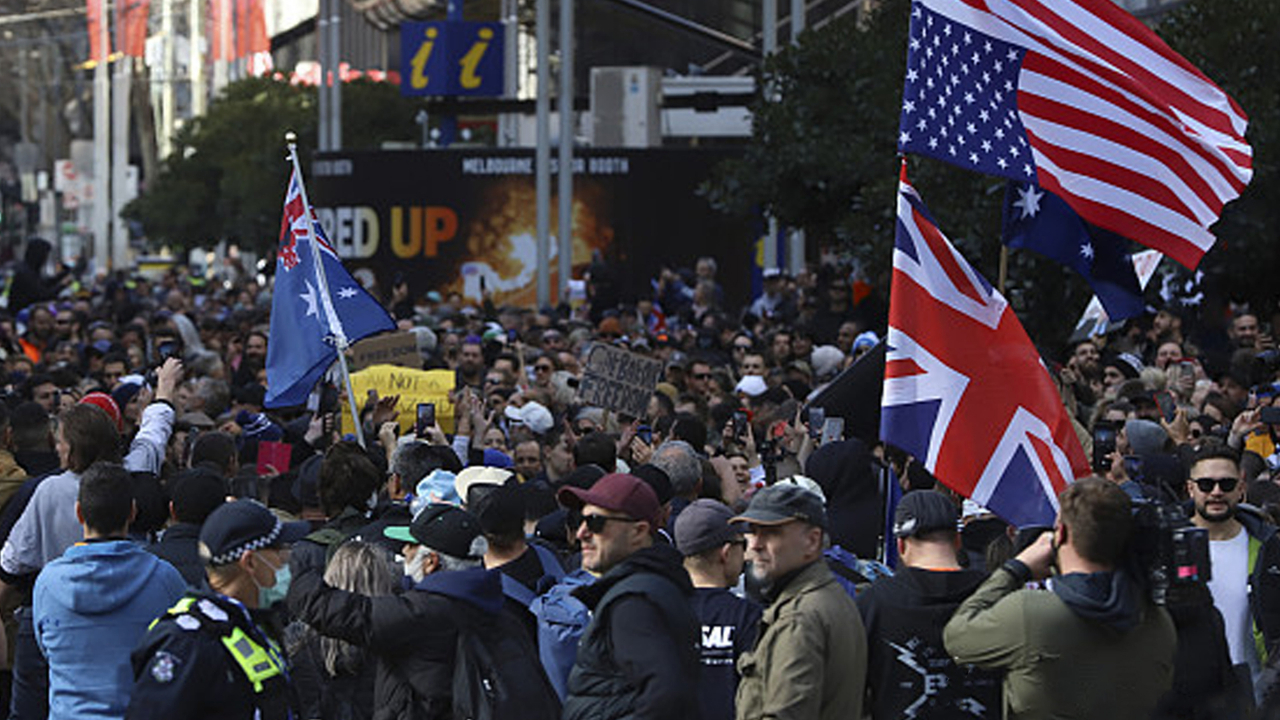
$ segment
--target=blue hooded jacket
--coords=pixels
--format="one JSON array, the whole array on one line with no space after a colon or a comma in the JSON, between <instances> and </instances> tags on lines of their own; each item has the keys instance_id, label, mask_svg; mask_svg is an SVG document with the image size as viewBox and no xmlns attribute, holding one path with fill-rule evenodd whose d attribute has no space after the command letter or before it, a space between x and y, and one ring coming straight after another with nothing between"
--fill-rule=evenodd
<instances>
[{"instance_id":1,"label":"blue hooded jacket","mask_svg":"<svg viewBox=\"0 0 1280 720\"><path fill-rule=\"evenodd\" d=\"M182 597L187 585L176 569L130 541L112 540L74 545L44 568L36 582L33 599L33 615L37 641L49 662L50 720L123 718L134 682L129 657L151 623Z\"/></svg>"}]
</instances>

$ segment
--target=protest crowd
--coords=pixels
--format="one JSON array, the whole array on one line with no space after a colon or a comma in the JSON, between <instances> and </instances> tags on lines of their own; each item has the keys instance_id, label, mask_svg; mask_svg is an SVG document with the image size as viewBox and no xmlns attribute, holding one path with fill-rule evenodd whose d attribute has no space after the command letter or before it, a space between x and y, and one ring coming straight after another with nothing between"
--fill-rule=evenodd
<instances>
[{"instance_id":1,"label":"protest crowd","mask_svg":"<svg viewBox=\"0 0 1280 720\"><path fill-rule=\"evenodd\" d=\"M770 270L759 298L734 312L718 283L713 258L664 269L645 297L624 297L609 283L610 267L592 266L586 302L572 308L514 308L392 287L384 302L400 331L414 334L421 368L448 371L456 381L432 418L386 394L356 398L365 448L343 431L344 383L323 381L306 407L265 409L270 293L250 276L197 279L180 267L157 279L115 277L105 282L45 272L48 244L33 239L9 287L0 329L6 393L0 407L0 560L8 677L2 682L11 718L873 718L1225 718L1274 716L1280 632L1280 492L1275 481L1280 359L1270 330L1280 319L1240 307L1212 318L1174 301L1107 334L1043 356L1096 474L1066 486L1053 527L1014 527L936 482L918 458L841 428L873 407L810 409L882 340L887 297L851 281L848 267L822 265L794 277ZM1133 509L1153 500L1208 534L1213 577L1155 602L1131 549L1146 531ZM592 348L605 345L661 364L641 416L579 401Z\"/></svg>"}]
</instances>

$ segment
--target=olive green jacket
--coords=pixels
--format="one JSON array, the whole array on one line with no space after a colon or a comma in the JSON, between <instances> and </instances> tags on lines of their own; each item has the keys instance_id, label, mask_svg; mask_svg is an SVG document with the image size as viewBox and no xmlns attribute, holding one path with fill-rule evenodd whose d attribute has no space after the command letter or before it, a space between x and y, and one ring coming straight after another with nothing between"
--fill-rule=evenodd
<instances>
[{"instance_id":1,"label":"olive green jacket","mask_svg":"<svg viewBox=\"0 0 1280 720\"><path fill-rule=\"evenodd\" d=\"M1161 696L1172 684L1176 631L1168 612L1142 599L1142 617L1137 625L1123 634L1103 624L1080 617L1053 592L1025 589L1023 584L1009 569L999 568L957 610L944 629L944 645L956 662L1006 671L1003 689L1005 718L1023 720L1078 718L1092 720L1147 718Z\"/></svg>"},{"instance_id":2,"label":"olive green jacket","mask_svg":"<svg viewBox=\"0 0 1280 720\"><path fill-rule=\"evenodd\" d=\"M741 676L736 697L736 716L738 720L855 720L861 717L867 661L866 635L855 604L821 559L800 571L762 614L756 646L739 657L737 668Z\"/></svg>"}]
</instances>

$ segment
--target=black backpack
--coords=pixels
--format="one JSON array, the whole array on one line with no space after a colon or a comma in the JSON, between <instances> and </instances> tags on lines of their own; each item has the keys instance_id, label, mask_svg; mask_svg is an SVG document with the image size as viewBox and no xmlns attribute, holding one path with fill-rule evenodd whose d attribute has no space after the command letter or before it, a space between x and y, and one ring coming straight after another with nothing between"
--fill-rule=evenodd
<instances>
[{"instance_id":1,"label":"black backpack","mask_svg":"<svg viewBox=\"0 0 1280 720\"><path fill-rule=\"evenodd\" d=\"M540 665L537 652L517 620L503 612L492 622L482 624L463 622L459 627L453 679L453 720L506 720L510 718L525 720L559 720L561 713L560 701Z\"/></svg>"}]
</instances>

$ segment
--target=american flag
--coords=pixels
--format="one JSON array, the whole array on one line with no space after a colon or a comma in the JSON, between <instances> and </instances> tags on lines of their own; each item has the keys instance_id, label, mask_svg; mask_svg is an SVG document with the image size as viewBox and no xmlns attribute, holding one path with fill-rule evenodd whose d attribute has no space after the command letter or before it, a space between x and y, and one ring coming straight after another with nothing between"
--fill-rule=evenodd
<instances>
[{"instance_id":1,"label":"american flag","mask_svg":"<svg viewBox=\"0 0 1280 720\"><path fill-rule=\"evenodd\" d=\"M1244 138L1248 118L1232 99L1133 17L1109 0L914 0L899 136L899 150L926 155L974 170L1022 182L1032 181L1066 201L1085 221L1158 250L1193 269L1216 240L1209 230L1226 203L1238 196L1251 177L1252 150Z\"/></svg>"},{"instance_id":2,"label":"american flag","mask_svg":"<svg viewBox=\"0 0 1280 720\"><path fill-rule=\"evenodd\" d=\"M1057 493L1074 479L1089 474L1089 464L1060 398L1036 350L1005 299L960 254L935 226L917 193L904 179L900 185L881 419L881 439L913 454L940 481L1018 526L1051 523L1057 512Z\"/></svg>"}]
</instances>

